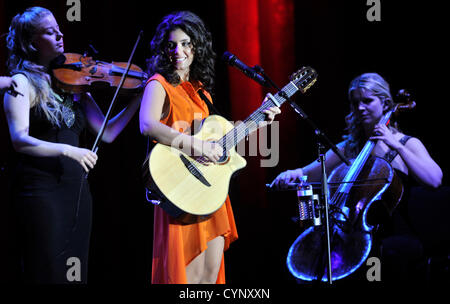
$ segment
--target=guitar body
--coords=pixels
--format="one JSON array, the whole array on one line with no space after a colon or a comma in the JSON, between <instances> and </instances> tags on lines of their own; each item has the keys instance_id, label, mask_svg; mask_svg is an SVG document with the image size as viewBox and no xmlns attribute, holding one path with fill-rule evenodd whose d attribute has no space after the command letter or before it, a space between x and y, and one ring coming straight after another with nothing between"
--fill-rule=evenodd
<instances>
[{"instance_id":1,"label":"guitar body","mask_svg":"<svg viewBox=\"0 0 450 304\"><path fill-rule=\"evenodd\" d=\"M160 206L171 216L184 223L192 223L206 219L221 207L227 198L231 176L238 170L246 166L246 160L238 154L234 148L229 150L224 161L216 164L204 164L198 161L177 149L166 145L156 144L143 167L148 173L143 176L148 188L157 193L161 200ZM235 127L228 121L219 115L211 115L204 120L200 130L193 137L206 141L217 141Z\"/></svg>"}]
</instances>

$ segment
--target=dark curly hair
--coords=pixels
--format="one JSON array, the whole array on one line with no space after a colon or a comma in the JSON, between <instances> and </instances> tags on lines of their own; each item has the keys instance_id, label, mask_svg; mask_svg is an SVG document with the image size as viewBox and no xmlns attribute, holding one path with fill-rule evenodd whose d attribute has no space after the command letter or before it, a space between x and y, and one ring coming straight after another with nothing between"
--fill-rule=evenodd
<instances>
[{"instance_id":1,"label":"dark curly hair","mask_svg":"<svg viewBox=\"0 0 450 304\"><path fill-rule=\"evenodd\" d=\"M191 80L201 82L205 90L211 93L214 85L215 61L216 55L212 48L212 39L211 34L205 26L203 21L194 13L187 11L178 11L170 14L164 17L162 21L157 27L156 32L150 44L151 53L152 55L147 61L147 66L148 74L151 75L158 73L165 77L168 82L174 85L179 83L180 79L169 59L167 51L168 36L173 30L180 29L190 37L194 52L194 59L190 67L189 76Z\"/></svg>"}]
</instances>

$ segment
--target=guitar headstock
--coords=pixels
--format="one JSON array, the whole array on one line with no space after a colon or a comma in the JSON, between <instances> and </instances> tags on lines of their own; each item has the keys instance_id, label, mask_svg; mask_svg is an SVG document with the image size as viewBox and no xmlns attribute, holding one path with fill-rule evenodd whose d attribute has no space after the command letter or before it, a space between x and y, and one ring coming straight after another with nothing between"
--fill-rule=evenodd
<instances>
[{"instance_id":1,"label":"guitar headstock","mask_svg":"<svg viewBox=\"0 0 450 304\"><path fill-rule=\"evenodd\" d=\"M291 75L290 80L302 93L306 92L317 80L317 76L318 76L317 72L312 68L307 66L308 67L303 67L296 72Z\"/></svg>"}]
</instances>

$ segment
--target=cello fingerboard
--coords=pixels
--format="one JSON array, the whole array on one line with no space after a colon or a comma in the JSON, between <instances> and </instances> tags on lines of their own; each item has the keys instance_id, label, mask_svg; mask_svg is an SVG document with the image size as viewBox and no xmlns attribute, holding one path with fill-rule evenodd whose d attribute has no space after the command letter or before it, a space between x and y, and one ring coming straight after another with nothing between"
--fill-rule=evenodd
<instances>
[{"instance_id":1,"label":"cello fingerboard","mask_svg":"<svg viewBox=\"0 0 450 304\"><path fill-rule=\"evenodd\" d=\"M344 193L348 194L353 185L352 182L356 180L364 165L372 152L372 151L376 144L376 141L368 140L358 156L353 163L349 169L341 184L336 193ZM395 109L394 109L387 112L380 120L380 124L387 124L389 121L391 116Z\"/></svg>"}]
</instances>

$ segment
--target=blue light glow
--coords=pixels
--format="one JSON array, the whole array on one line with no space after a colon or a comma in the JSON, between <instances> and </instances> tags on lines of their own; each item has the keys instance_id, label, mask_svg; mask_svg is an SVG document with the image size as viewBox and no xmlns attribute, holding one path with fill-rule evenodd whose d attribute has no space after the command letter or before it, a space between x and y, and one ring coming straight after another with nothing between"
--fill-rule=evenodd
<instances>
[{"instance_id":1,"label":"blue light glow","mask_svg":"<svg viewBox=\"0 0 450 304\"><path fill-rule=\"evenodd\" d=\"M334 280L342 279L355 272L367 259L372 247L372 239L371 232L374 227L367 223L367 213L373 203L380 200L383 194L389 186L394 174L393 170L389 170L389 174L388 181L364 208L361 221L362 225L362 232L356 240L362 240L366 246L362 249L361 258L354 267L349 267L354 264L345 260L346 256L341 256L342 252L337 245L331 252L332 278ZM289 270L294 277L304 281L310 281L317 280L317 275L313 273L312 268L316 265L309 265L316 263L315 258L305 254L304 260L298 258L300 254L307 253L307 250L311 250L315 246L320 250L321 244L315 242L321 242L320 237L313 233L323 234L325 232L317 231L318 227L310 227L301 234L294 242L291 246L288 253L286 263ZM346 234L335 225L330 227L332 231L331 235L338 234L334 237L340 237L344 245L352 243L347 243ZM321 280L325 282L329 280L324 269L324 274ZM346 198L341 205L341 211L345 212L345 206ZM355 207L360 210L364 207L358 203ZM311 247L306 250L306 246ZM326 250L325 245L322 250ZM339 214L336 219L339 219ZM348 173L346 177L350 175Z\"/></svg>"},{"instance_id":2,"label":"blue light glow","mask_svg":"<svg viewBox=\"0 0 450 304\"><path fill-rule=\"evenodd\" d=\"M310 227L301 234L295 241L291 246L288 253L286 263L289 270L293 276L301 280L310 281L317 280L317 277L309 274L305 273L298 269L296 269L295 262L293 259L298 247L302 242L302 241L308 234L313 232L314 227ZM370 234L367 234L363 236L366 241L367 247L363 249L363 255L359 263L348 270L340 274L333 273L333 270L336 270L337 267L343 264L342 257L337 253L332 251L331 255L332 271L332 280L338 280L344 278L356 271L362 264L367 258L371 250L372 242ZM322 281L326 282L328 279L326 275L322 276Z\"/></svg>"}]
</instances>

